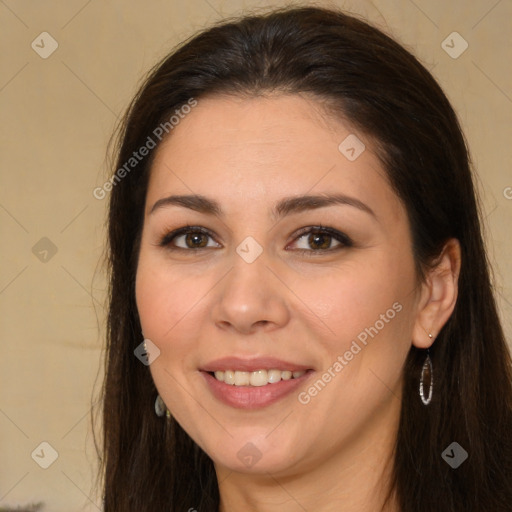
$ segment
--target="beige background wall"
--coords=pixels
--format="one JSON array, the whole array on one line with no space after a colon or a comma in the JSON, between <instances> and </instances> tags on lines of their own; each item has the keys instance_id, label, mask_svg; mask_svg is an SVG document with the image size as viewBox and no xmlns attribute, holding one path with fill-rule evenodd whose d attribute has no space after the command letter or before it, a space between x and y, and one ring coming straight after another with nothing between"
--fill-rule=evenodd
<instances>
[{"instance_id":1,"label":"beige background wall","mask_svg":"<svg viewBox=\"0 0 512 512\"><path fill-rule=\"evenodd\" d=\"M102 253L106 200L96 200L91 191L104 182L106 145L118 115L125 109L142 74L177 42L210 23L248 8L285 5L281 2L202 0L142 1L100 0L44 1L0 0L0 109L1 171L0 212L2 248L0 270L1 351L0 364L0 508L44 500L46 512L100 511L101 499L90 491L96 466L89 418L92 389L100 366L104 319L105 278L97 265ZM361 14L395 36L421 59L443 86L462 119L481 183L491 260L494 266L501 311L508 338L512 341L512 243L509 230L512 223L511 127L512 113L512 35L512 3L507 0L383 0L351 2L339 1L322 5L336 5ZM469 43L466 51L454 59L440 45L455 30ZM51 40L41 32L48 32L58 44L58 49L44 60L39 54L51 50ZM59 455L47 470L39 466L52 461L51 448L39 443L47 442ZM463 40L449 41L452 53L462 50Z\"/></svg>"}]
</instances>

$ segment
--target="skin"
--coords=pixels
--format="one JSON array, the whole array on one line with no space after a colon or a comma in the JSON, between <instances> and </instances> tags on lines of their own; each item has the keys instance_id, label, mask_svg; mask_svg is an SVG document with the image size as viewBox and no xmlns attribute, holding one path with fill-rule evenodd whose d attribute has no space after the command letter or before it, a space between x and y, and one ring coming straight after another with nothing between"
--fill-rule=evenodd
<instances>
[{"instance_id":1,"label":"skin","mask_svg":"<svg viewBox=\"0 0 512 512\"><path fill-rule=\"evenodd\" d=\"M429 347L455 307L460 259L458 242L448 242L437 266L420 284L415 273L408 219L403 205L391 188L369 140L343 120L329 118L315 99L297 95L275 95L255 98L213 97L202 99L158 149L149 182L136 283L136 298L144 334L162 351L150 368L156 387L172 414L199 446L213 459L218 476L222 511L378 511L384 502L401 404L402 367L411 346ZM208 361L227 356L271 356L307 365L315 371L298 391L307 391L365 329L371 326L397 302L403 307L307 404L300 403L296 392L265 408L246 411L233 408L213 398L198 369ZM276 222L269 211L282 197L335 192L357 198L374 211L375 216L350 205L334 205L290 214ZM173 204L150 211L156 201L172 194L202 194L219 202L224 216L209 215ZM213 235L194 241L207 249L191 249L183 235L170 242L185 249L158 246L162 237L172 230L188 224L209 229ZM308 235L296 235L298 229L319 224L339 230L353 240L353 246L342 246L333 238L308 243ZM367 147L355 161L349 161L337 148L349 134L356 134ZM235 250L250 235L264 250L254 262L248 264ZM250 441L262 457L248 468L236 453ZM334 250L321 252L317 248L322 244ZM387 510L398 510L392 499Z\"/></svg>"}]
</instances>

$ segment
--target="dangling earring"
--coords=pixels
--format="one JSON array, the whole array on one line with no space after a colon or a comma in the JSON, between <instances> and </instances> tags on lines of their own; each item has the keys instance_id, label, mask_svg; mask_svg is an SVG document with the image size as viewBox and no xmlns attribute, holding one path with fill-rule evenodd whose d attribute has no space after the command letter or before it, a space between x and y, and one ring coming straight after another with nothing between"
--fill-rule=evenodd
<instances>
[{"instance_id":1,"label":"dangling earring","mask_svg":"<svg viewBox=\"0 0 512 512\"><path fill-rule=\"evenodd\" d=\"M429 349L427 349L427 355L422 368L421 372L419 390L419 394L422 401L424 405L428 405L431 402L433 393L433 368L431 359L429 353ZM428 395L429 396L425 397L424 386L425 377L427 377L429 381L429 388ZM432 338L431 333L428 337Z\"/></svg>"},{"instance_id":2,"label":"dangling earring","mask_svg":"<svg viewBox=\"0 0 512 512\"><path fill-rule=\"evenodd\" d=\"M158 393L154 404L154 406L155 412L158 417L162 417L165 415L167 419L169 419L171 415L169 410L167 408L163 400ZM145 354L148 355L146 340L143 333L142 333L144 340L143 345Z\"/></svg>"},{"instance_id":3,"label":"dangling earring","mask_svg":"<svg viewBox=\"0 0 512 512\"><path fill-rule=\"evenodd\" d=\"M163 417L164 415L168 418L170 418L170 413L160 395L157 395L154 406L155 408L155 412L158 417Z\"/></svg>"}]
</instances>

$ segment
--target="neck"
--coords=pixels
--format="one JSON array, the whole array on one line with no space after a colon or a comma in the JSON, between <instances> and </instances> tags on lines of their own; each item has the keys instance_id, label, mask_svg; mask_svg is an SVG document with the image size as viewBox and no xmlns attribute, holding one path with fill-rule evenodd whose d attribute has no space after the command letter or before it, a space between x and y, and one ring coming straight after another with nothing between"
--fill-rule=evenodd
<instances>
[{"instance_id":1,"label":"neck","mask_svg":"<svg viewBox=\"0 0 512 512\"><path fill-rule=\"evenodd\" d=\"M232 472L228 468L216 467L221 501L219 512L282 512L284 506L289 510L314 510L320 512L400 512L394 496L384 505L389 492L393 465L394 444L396 439L400 406L399 401L393 398L388 407L379 416L368 422L363 432L359 431L350 439L344 439L342 447L333 448L333 453L316 463L304 464L297 464L285 473L274 473L252 474Z\"/></svg>"}]
</instances>

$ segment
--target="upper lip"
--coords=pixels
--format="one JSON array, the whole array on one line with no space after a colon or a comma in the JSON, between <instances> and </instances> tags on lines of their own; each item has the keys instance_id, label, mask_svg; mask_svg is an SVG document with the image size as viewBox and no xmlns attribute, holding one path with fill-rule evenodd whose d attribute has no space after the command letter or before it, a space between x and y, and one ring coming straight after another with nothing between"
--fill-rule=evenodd
<instances>
[{"instance_id":1,"label":"upper lip","mask_svg":"<svg viewBox=\"0 0 512 512\"><path fill-rule=\"evenodd\" d=\"M242 358L236 357L225 357L210 362L201 367L200 370L210 372L232 370L246 371L250 372L265 369L274 369L284 371L299 371L311 369L311 366L299 364L271 357Z\"/></svg>"}]
</instances>

